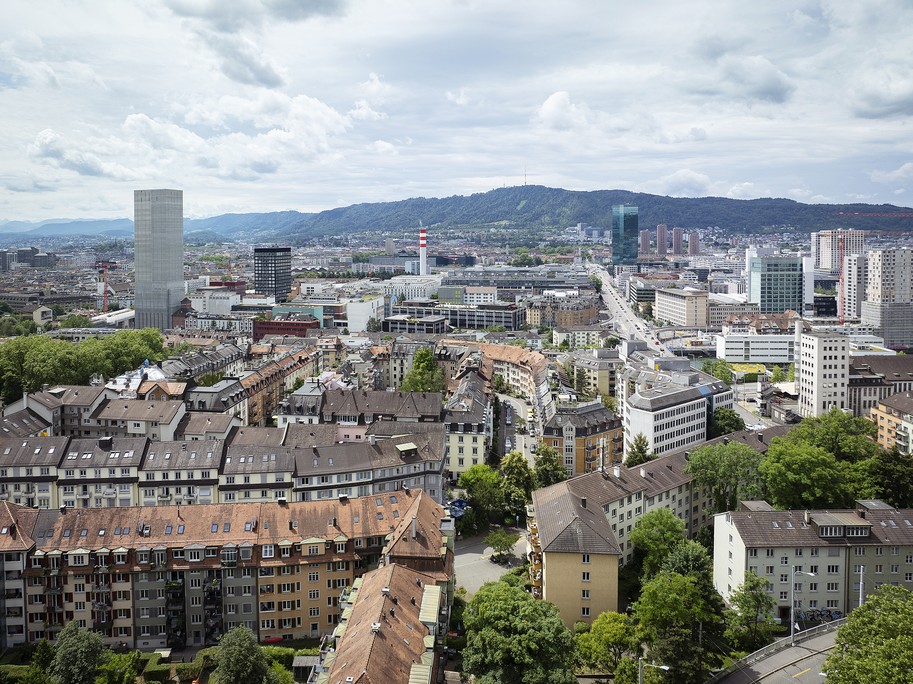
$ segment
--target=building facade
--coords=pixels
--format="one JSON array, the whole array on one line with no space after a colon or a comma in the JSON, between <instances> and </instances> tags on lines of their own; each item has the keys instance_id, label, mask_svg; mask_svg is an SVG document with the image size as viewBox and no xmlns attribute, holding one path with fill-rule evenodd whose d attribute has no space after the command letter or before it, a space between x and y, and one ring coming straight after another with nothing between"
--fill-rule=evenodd
<instances>
[{"instance_id":1,"label":"building facade","mask_svg":"<svg viewBox=\"0 0 913 684\"><path fill-rule=\"evenodd\" d=\"M256 293L273 297L277 303L287 301L290 293L292 284L291 271L291 247L260 247L254 248L254 288Z\"/></svg>"},{"instance_id":2,"label":"building facade","mask_svg":"<svg viewBox=\"0 0 913 684\"><path fill-rule=\"evenodd\" d=\"M634 206L622 205L612 205L612 266L631 266L637 264L639 235L638 218L638 208Z\"/></svg>"},{"instance_id":3,"label":"building facade","mask_svg":"<svg viewBox=\"0 0 913 684\"><path fill-rule=\"evenodd\" d=\"M171 328L171 314L179 308L184 295L183 258L183 194L181 190L157 189L153 190L135 190L134 195L135 266L135 303L137 328L152 327L164 330Z\"/></svg>"},{"instance_id":4,"label":"building facade","mask_svg":"<svg viewBox=\"0 0 913 684\"><path fill-rule=\"evenodd\" d=\"M781 313L788 310L803 312L804 308L804 295L803 262L801 257L751 257L748 261L748 278L749 284L748 301L758 304L760 313Z\"/></svg>"},{"instance_id":5,"label":"building facade","mask_svg":"<svg viewBox=\"0 0 913 684\"><path fill-rule=\"evenodd\" d=\"M689 288L683 289L664 289L656 291L656 301L654 309L654 319L664 321L674 326L706 328L708 324L708 292Z\"/></svg>"},{"instance_id":6,"label":"building facade","mask_svg":"<svg viewBox=\"0 0 913 684\"><path fill-rule=\"evenodd\" d=\"M849 339L845 335L823 332L806 332L801 334L796 366L796 379L799 398L799 413L804 417L819 417L834 408L842 410L849 408L848 390L849 374Z\"/></svg>"}]
</instances>

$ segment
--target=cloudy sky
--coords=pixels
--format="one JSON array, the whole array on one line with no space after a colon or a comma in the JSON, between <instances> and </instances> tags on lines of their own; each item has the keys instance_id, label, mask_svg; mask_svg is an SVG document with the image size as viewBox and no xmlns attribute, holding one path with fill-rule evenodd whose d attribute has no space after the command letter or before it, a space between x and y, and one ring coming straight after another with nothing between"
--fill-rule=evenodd
<instances>
[{"instance_id":1,"label":"cloudy sky","mask_svg":"<svg viewBox=\"0 0 913 684\"><path fill-rule=\"evenodd\" d=\"M813 202L868 202L913 205L913 2L892 0L804 0L748 2L694 0L4 0L0 34L0 220L131 216L133 188L182 187L187 216L289 209L316 211L361 202L474 193L525 182L578 190L623 189L679 196L786 197Z\"/></svg>"}]
</instances>

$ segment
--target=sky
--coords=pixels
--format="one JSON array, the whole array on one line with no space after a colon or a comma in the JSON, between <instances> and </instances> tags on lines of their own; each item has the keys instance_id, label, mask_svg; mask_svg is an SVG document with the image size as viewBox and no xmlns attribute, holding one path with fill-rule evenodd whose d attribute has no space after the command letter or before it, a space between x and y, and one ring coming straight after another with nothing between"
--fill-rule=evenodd
<instances>
[{"instance_id":1,"label":"sky","mask_svg":"<svg viewBox=\"0 0 913 684\"><path fill-rule=\"evenodd\" d=\"M0 220L131 217L134 188L183 188L185 216L202 217L234 212L317 211L358 203L471 194L526 183L577 190L622 189L675 196L784 197L806 202L869 202L913 206L913 3L906 0L805 0L746 2L720 0L186 0L4 0L0 34Z\"/></svg>"}]
</instances>

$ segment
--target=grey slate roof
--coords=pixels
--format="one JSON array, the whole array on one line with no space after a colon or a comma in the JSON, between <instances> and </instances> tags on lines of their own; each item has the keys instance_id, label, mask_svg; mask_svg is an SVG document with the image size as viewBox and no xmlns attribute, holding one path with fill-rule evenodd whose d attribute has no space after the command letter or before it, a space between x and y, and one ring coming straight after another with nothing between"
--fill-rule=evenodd
<instances>
[{"instance_id":1,"label":"grey slate roof","mask_svg":"<svg viewBox=\"0 0 913 684\"><path fill-rule=\"evenodd\" d=\"M533 492L533 501L541 546L543 553L553 552L562 553L584 553L618 555L622 553L610 525L601 509L589 502L585 504L583 499L572 492L568 482L563 482Z\"/></svg>"}]
</instances>

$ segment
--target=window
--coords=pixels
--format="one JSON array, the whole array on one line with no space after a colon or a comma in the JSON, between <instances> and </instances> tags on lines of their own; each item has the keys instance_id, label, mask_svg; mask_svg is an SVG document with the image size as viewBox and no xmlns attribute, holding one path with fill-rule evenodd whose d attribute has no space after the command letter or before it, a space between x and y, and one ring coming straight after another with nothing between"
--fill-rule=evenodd
<instances>
[{"instance_id":1,"label":"window","mask_svg":"<svg viewBox=\"0 0 913 684\"><path fill-rule=\"evenodd\" d=\"M582 554L582 563L585 564L589 564L590 562L590 554L586 553Z\"/></svg>"},{"instance_id":2,"label":"window","mask_svg":"<svg viewBox=\"0 0 913 684\"><path fill-rule=\"evenodd\" d=\"M582 581L587 582L591 581L590 580L590 573L588 572L583 572L582 575Z\"/></svg>"},{"instance_id":3,"label":"window","mask_svg":"<svg viewBox=\"0 0 913 684\"><path fill-rule=\"evenodd\" d=\"M589 600L590 596L590 590L585 588L582 592L581 598L584 600Z\"/></svg>"},{"instance_id":4,"label":"window","mask_svg":"<svg viewBox=\"0 0 913 684\"><path fill-rule=\"evenodd\" d=\"M586 607L582 607L581 612L581 616L584 617L589 617L590 615L590 608L585 606Z\"/></svg>"},{"instance_id":5,"label":"window","mask_svg":"<svg viewBox=\"0 0 913 684\"><path fill-rule=\"evenodd\" d=\"M320 596L320 594L319 590L315 589L311 589L308 593L308 598L311 600L318 600Z\"/></svg>"},{"instance_id":6,"label":"window","mask_svg":"<svg viewBox=\"0 0 913 684\"><path fill-rule=\"evenodd\" d=\"M274 558L274 544L264 544L262 547L262 558L266 559L267 558Z\"/></svg>"},{"instance_id":7,"label":"window","mask_svg":"<svg viewBox=\"0 0 913 684\"><path fill-rule=\"evenodd\" d=\"M835 592L839 590L839 583L835 582L828 582L826 586L826 591L831 592Z\"/></svg>"}]
</instances>

